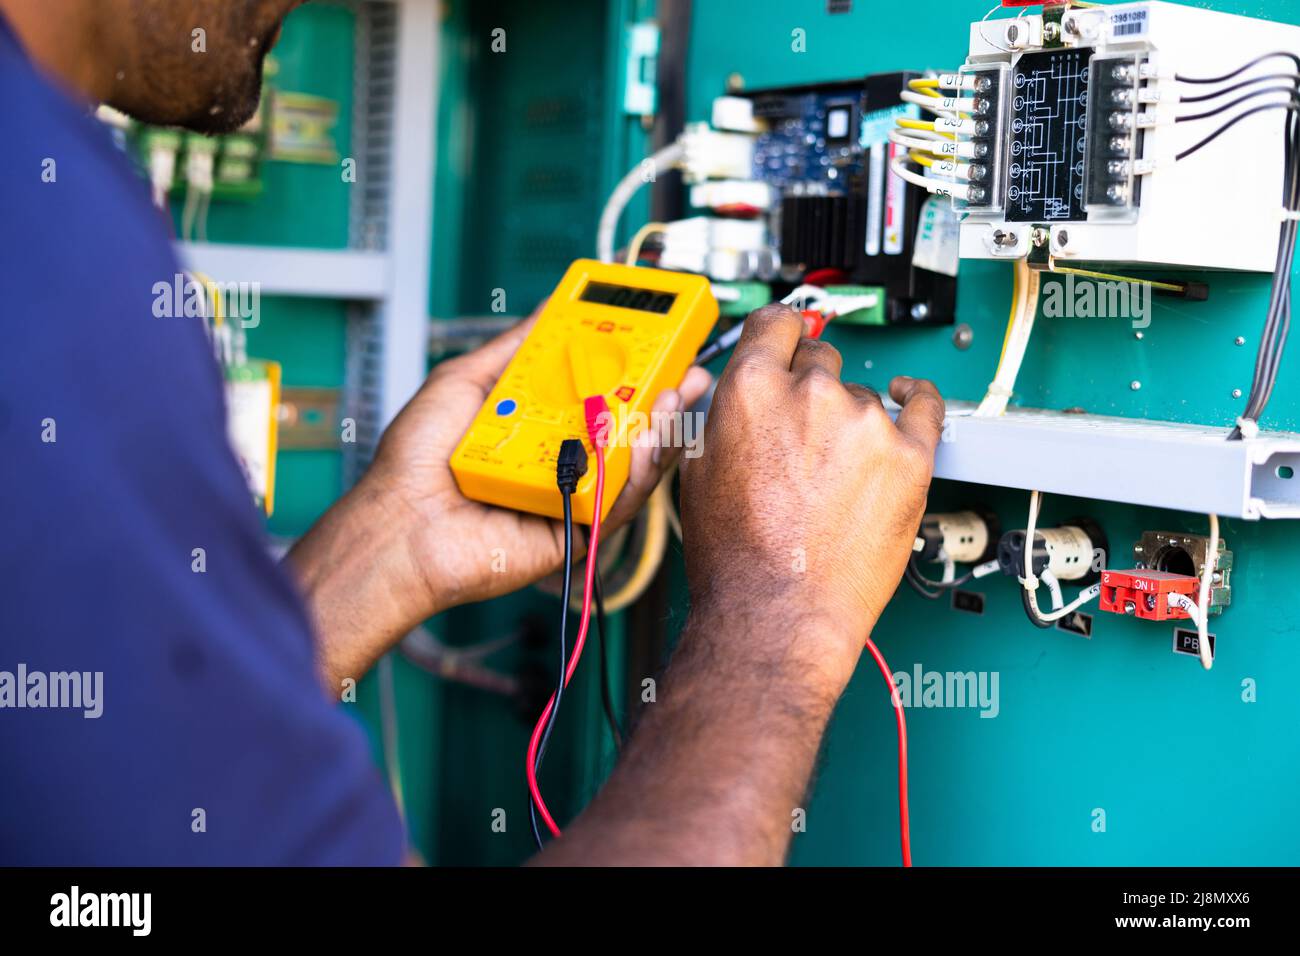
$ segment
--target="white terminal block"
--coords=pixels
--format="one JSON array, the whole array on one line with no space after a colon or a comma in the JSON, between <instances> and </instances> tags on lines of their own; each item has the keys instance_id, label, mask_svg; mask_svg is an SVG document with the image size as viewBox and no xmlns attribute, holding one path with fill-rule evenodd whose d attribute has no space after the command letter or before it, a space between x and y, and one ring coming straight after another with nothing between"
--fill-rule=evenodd
<instances>
[{"instance_id":1,"label":"white terminal block","mask_svg":"<svg viewBox=\"0 0 1300 956\"><path fill-rule=\"evenodd\" d=\"M1183 160L1176 155L1204 139L1237 114L1280 97L1253 99L1214 117L1176 123L1175 116L1205 112L1249 91L1241 90L1207 102L1180 105L1178 95L1204 94L1256 75L1285 72L1292 67L1286 60L1267 61L1223 84L1180 84L1174 74L1205 77L1225 75L1259 56L1281 50L1300 51L1300 27L1154 0L1067 10L1063 18L1057 50L1079 50L1091 62L1137 63L1135 96L1106 99L1091 89L1087 76L1065 77L1077 97L1089 97L1088 113L1101 107L1110 115L1132 109L1132 116L1116 118L1115 135L1134 139L1131 161L1132 182L1118 184L1114 209L1100 201L1052 218L1028 219L1009 202L994 202L989 210L961 205L960 253L963 258L1020 258L1028 254L1027 227L1045 225L1051 234L1051 253L1062 262L1273 272L1277 251L1277 213L1283 173L1285 111L1278 109L1257 112ZM1009 43L1006 31L1017 20L1001 19L972 24L967 68L1005 63L1011 67L1007 112L999 124L1003 169L1010 171L1029 134L1014 130L1017 106L1034 91L1015 88L1016 67L1022 58L1043 53L1041 28L1029 45ZM1072 163L1099 163L1090 144L1100 139L1090 132L1087 151L1079 144L1069 152ZM1019 178L1005 177L1002 200L1032 181L1021 167ZM1048 179L1070 173L1064 166L1042 163L1034 173ZM1057 87L1049 83L1042 102L1052 107Z\"/></svg>"},{"instance_id":2,"label":"white terminal block","mask_svg":"<svg viewBox=\"0 0 1300 956\"><path fill-rule=\"evenodd\" d=\"M715 98L712 107L712 127L719 131L752 134L763 132L766 124L754 117L753 100L745 97L724 96Z\"/></svg>"},{"instance_id":3,"label":"white terminal block","mask_svg":"<svg viewBox=\"0 0 1300 956\"><path fill-rule=\"evenodd\" d=\"M773 203L773 190L768 183L756 180L722 180L695 184L690 191L690 202L693 207L715 210L723 210L739 207L747 207L762 211L771 210Z\"/></svg>"},{"instance_id":4,"label":"white terminal block","mask_svg":"<svg viewBox=\"0 0 1300 956\"><path fill-rule=\"evenodd\" d=\"M770 246L766 224L762 221L718 218L701 216L668 223L662 238L663 248L659 262L659 268L692 272L720 281L736 281L757 278L772 278L779 267L779 260Z\"/></svg>"},{"instance_id":5,"label":"white terminal block","mask_svg":"<svg viewBox=\"0 0 1300 956\"><path fill-rule=\"evenodd\" d=\"M741 179L751 177L753 173L754 136L747 134L716 131L703 122L687 125L680 139L684 148L682 167L684 180L688 183L698 183L713 179Z\"/></svg>"}]
</instances>

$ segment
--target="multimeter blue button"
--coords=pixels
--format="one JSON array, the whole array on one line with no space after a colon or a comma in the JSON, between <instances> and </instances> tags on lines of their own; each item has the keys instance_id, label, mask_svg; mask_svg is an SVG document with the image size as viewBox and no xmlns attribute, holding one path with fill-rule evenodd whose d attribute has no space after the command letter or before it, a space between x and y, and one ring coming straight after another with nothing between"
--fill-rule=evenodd
<instances>
[{"instance_id":1,"label":"multimeter blue button","mask_svg":"<svg viewBox=\"0 0 1300 956\"><path fill-rule=\"evenodd\" d=\"M505 399L498 402L496 409L497 416L505 417L514 413L517 409L517 404L515 400L511 399Z\"/></svg>"}]
</instances>

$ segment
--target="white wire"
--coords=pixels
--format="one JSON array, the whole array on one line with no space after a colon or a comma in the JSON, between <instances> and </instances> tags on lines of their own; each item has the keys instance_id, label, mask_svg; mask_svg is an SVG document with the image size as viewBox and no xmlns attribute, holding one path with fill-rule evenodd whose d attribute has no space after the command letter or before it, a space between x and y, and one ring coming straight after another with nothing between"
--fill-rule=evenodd
<instances>
[{"instance_id":1,"label":"white wire","mask_svg":"<svg viewBox=\"0 0 1300 956\"><path fill-rule=\"evenodd\" d=\"M1059 610L1064 606L1064 601L1061 586L1055 575L1049 569L1045 569L1039 577L1040 581L1047 586L1051 597L1051 607L1053 611Z\"/></svg>"},{"instance_id":2,"label":"white wire","mask_svg":"<svg viewBox=\"0 0 1300 956\"><path fill-rule=\"evenodd\" d=\"M1036 590L1040 579L1033 574L1032 567L1033 542L1042 498L1041 492L1034 490L1031 494L1024 549L1024 577L1020 579L1020 583L1028 593L1029 598L1028 605L1031 613L1042 623L1053 622L1065 617L1100 595L1101 589L1100 583L1094 584L1082 590L1073 602L1044 613L1040 610L1037 603ZM1050 586L1047 576L1050 572L1045 571L1042 580Z\"/></svg>"},{"instance_id":3,"label":"white wire","mask_svg":"<svg viewBox=\"0 0 1300 956\"><path fill-rule=\"evenodd\" d=\"M1039 281L1040 277L1037 271L1030 269L1025 259L1015 261L1014 267L1021 275L1015 306L1016 310L1011 320L1011 326L1004 351L993 380L975 412L975 416L998 416L1004 413L1010 398L1029 343L1036 317Z\"/></svg>"},{"instance_id":4,"label":"white wire","mask_svg":"<svg viewBox=\"0 0 1300 956\"><path fill-rule=\"evenodd\" d=\"M975 97L966 97L930 96L905 89L901 94L901 98L905 101L919 106L933 113L945 116L957 116L975 114Z\"/></svg>"},{"instance_id":5,"label":"white wire","mask_svg":"<svg viewBox=\"0 0 1300 956\"><path fill-rule=\"evenodd\" d=\"M1041 504L1041 492L1033 490L1031 494L1025 534L1023 576L1020 580L1022 585L1028 590L1034 590L1038 584L1032 569L1032 553L1037 520Z\"/></svg>"},{"instance_id":6,"label":"white wire","mask_svg":"<svg viewBox=\"0 0 1300 956\"><path fill-rule=\"evenodd\" d=\"M1208 622L1210 602L1210 593L1214 571L1217 564L1220 535L1219 521L1217 515L1212 514L1208 515L1210 528L1209 554L1202 573L1197 604L1199 609L1198 632L1198 646L1201 662L1204 669L1209 670L1213 663L1213 655L1208 638Z\"/></svg>"},{"instance_id":7,"label":"white wire","mask_svg":"<svg viewBox=\"0 0 1300 956\"><path fill-rule=\"evenodd\" d=\"M1201 614L1197 604L1186 595L1174 593L1168 596L1168 602L1170 606L1179 608L1185 611L1198 629L1198 639L1199 641L1202 626L1206 618Z\"/></svg>"},{"instance_id":8,"label":"white wire","mask_svg":"<svg viewBox=\"0 0 1300 956\"><path fill-rule=\"evenodd\" d=\"M684 156L685 147L682 142L676 141L659 150L630 170L615 188L608 199L600 217L597 235L597 254L601 262L613 262L615 257L614 240L619 220L628 203L642 186L658 177L662 173L679 165ZM644 166L647 161L651 163L651 178L647 179Z\"/></svg>"},{"instance_id":9,"label":"white wire","mask_svg":"<svg viewBox=\"0 0 1300 956\"><path fill-rule=\"evenodd\" d=\"M952 557L947 554L947 552L941 549L939 559L943 565L943 572L941 580L944 583L950 583L955 580L956 572L956 567L955 562Z\"/></svg>"},{"instance_id":10,"label":"white wire","mask_svg":"<svg viewBox=\"0 0 1300 956\"><path fill-rule=\"evenodd\" d=\"M889 163L891 170L905 181L925 189L931 193L942 195L951 195L961 199L966 199L970 188L964 184L949 180L934 179L917 174L906 168L906 161L904 157L897 157Z\"/></svg>"},{"instance_id":11,"label":"white wire","mask_svg":"<svg viewBox=\"0 0 1300 956\"><path fill-rule=\"evenodd\" d=\"M890 142L911 149L929 152L933 152L933 148L939 140L929 138L915 137L895 130L890 132L888 137Z\"/></svg>"}]
</instances>

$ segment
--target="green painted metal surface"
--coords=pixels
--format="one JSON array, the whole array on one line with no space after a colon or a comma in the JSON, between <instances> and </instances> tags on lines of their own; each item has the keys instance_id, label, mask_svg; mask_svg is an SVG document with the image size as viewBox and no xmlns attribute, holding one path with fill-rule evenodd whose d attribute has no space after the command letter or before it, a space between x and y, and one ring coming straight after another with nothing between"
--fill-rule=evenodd
<instances>
[{"instance_id":1,"label":"green painted metal surface","mask_svg":"<svg viewBox=\"0 0 1300 956\"><path fill-rule=\"evenodd\" d=\"M1172 628L1098 613L1092 640L1030 626L1008 578L989 578L974 589L987 595L987 611L978 618L900 591L877 628L875 638L894 670L998 672L1001 712L990 720L971 709L909 709L913 844L917 864L1294 864L1300 860L1300 831L1289 796L1300 782L1300 705L1291 690L1300 674L1300 614L1291 598L1300 568L1300 528L1291 523L1225 521L1223 534L1236 555L1232 607L1211 625L1219 640L1217 665L1206 674L1195 660L1171 653ZM1244 404L1231 390L1247 390L1269 289L1269 276L1213 274L1209 302L1193 303L1156 298L1151 323L1139 340L1127 319L1040 319L1018 382L1014 404L1229 426ZM828 15L826 3L752 0L738 17L735 3L695 0L689 115L702 120L733 72L751 89L907 68L953 68L964 59L968 22L982 17L988 5L941 0L921 7L854 2L850 14ZM886 688L874 665L866 659L838 710L821 760L804 833L795 837L794 862L891 864L898 862L894 727ZM955 349L949 328L833 328L828 337L845 353L845 377L883 388L894 373L931 377L950 398L978 399L992 376L1007 319L1011 281L1006 264L963 261L957 318L975 331L970 350ZM1117 567L1144 528L1205 533L1205 516L1047 497L1046 522L1088 513L1103 522ZM1026 494L937 482L930 503L936 511L987 502L1008 527L1024 527ZM1284 369L1266 419L1269 427L1300 427L1300 378ZM1296 24L1300 9L1288 2L1201 4ZM791 51L794 29L806 30L806 54ZM1257 703L1242 701L1246 681L1255 682ZM1095 810L1105 811L1106 832L1094 832ZM1171 472L1170 484L1195 478Z\"/></svg>"},{"instance_id":2,"label":"green painted metal surface","mask_svg":"<svg viewBox=\"0 0 1300 956\"><path fill-rule=\"evenodd\" d=\"M348 240L348 215L352 185L344 181L339 164L322 165L274 161L264 164L265 192L256 202L214 202L209 217L208 236L211 241L262 244L315 248L346 248ZM344 6L325 3L304 6L290 15L279 43L272 54L279 71L268 81L276 90L314 95L338 102L340 110L335 138L340 158L350 156L355 28L355 14ZM173 202L175 221L179 230L181 201Z\"/></svg>"}]
</instances>

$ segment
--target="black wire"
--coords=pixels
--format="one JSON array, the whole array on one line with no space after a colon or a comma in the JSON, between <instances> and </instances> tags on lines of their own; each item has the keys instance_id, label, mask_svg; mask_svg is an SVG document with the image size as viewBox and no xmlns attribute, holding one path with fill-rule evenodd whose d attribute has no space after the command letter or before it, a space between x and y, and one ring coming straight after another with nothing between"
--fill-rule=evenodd
<instances>
[{"instance_id":1,"label":"black wire","mask_svg":"<svg viewBox=\"0 0 1300 956\"><path fill-rule=\"evenodd\" d=\"M1198 84L1209 84L1222 82L1234 78L1254 66L1273 58L1284 57L1290 59L1296 66L1297 70L1300 70L1300 56L1288 51L1277 51L1260 56L1229 73L1215 77L1190 77L1176 74L1175 79L1180 82Z\"/></svg>"},{"instance_id":2,"label":"black wire","mask_svg":"<svg viewBox=\"0 0 1300 956\"><path fill-rule=\"evenodd\" d=\"M1277 80L1282 81L1289 80L1295 83L1300 82L1300 74L1265 74L1251 78L1212 92L1190 97L1179 97L1179 103L1193 103L1211 100L1243 88L1265 82Z\"/></svg>"},{"instance_id":3,"label":"black wire","mask_svg":"<svg viewBox=\"0 0 1300 956\"><path fill-rule=\"evenodd\" d=\"M1249 397L1241 419L1255 423L1261 417L1273 391L1289 331L1291 315L1291 275L1299 223L1289 219L1282 226L1267 319L1257 352L1254 376ZM1294 111L1288 117L1285 153L1284 208L1293 210L1300 206L1300 119ZM1239 423L1229 434L1230 441L1244 437Z\"/></svg>"},{"instance_id":4,"label":"black wire","mask_svg":"<svg viewBox=\"0 0 1300 956\"><path fill-rule=\"evenodd\" d=\"M929 600L937 600L942 596L941 592L931 590L926 587L915 568L915 557L913 556L905 567L904 578L916 593Z\"/></svg>"},{"instance_id":5,"label":"black wire","mask_svg":"<svg viewBox=\"0 0 1300 956\"><path fill-rule=\"evenodd\" d=\"M1198 114L1180 115L1175 118L1176 123L1195 121L1219 115L1242 103L1258 97L1275 94L1287 94L1294 108L1297 97L1297 89L1294 85L1283 87L1272 87L1251 91L1229 102ZM1286 106L1286 103L1280 103L1276 106Z\"/></svg>"},{"instance_id":6,"label":"black wire","mask_svg":"<svg viewBox=\"0 0 1300 956\"><path fill-rule=\"evenodd\" d=\"M1021 591L1022 601L1026 615L1033 624L1038 627L1044 629L1049 629L1053 626L1052 622L1042 620L1040 616L1035 613L1033 602L1034 599L1031 591L1022 585L1020 589Z\"/></svg>"},{"instance_id":7,"label":"black wire","mask_svg":"<svg viewBox=\"0 0 1300 956\"><path fill-rule=\"evenodd\" d=\"M573 523L571 491L561 488L564 520L564 548L560 638L559 671L554 703L541 740L534 764L534 775L539 775L551 734L559 712L564 690L567 665L567 622L572 583ZM537 816L537 807L530 791L529 796L530 817L534 838L539 849L543 847Z\"/></svg>"},{"instance_id":8,"label":"black wire","mask_svg":"<svg viewBox=\"0 0 1300 956\"><path fill-rule=\"evenodd\" d=\"M910 558L905 571L905 578L915 591L922 596L932 600L940 598L944 590L955 589L969 582L973 577L973 570L949 582L937 581L927 578L921 571L917 564L915 552Z\"/></svg>"},{"instance_id":9,"label":"black wire","mask_svg":"<svg viewBox=\"0 0 1300 956\"><path fill-rule=\"evenodd\" d=\"M1239 421L1257 422L1261 418L1274 389L1289 332L1291 317L1291 276L1300 222L1286 219L1281 228L1267 317L1256 355L1254 375L1245 409ZM1285 109L1287 113L1284 155L1283 209L1293 211L1300 208L1300 91L1300 75L1279 75L1275 74L1251 78L1208 94L1186 98L1183 102L1200 102L1217 98L1242 88L1274 80L1292 80L1292 86L1254 91L1212 111L1176 119L1180 122L1209 118L1255 96L1277 93L1289 93L1288 101L1258 106L1237 115L1198 143L1177 155L1178 161L1187 158L1247 117L1266 110ZM1259 56L1229 73L1213 77L1174 76L1179 83L1214 84L1233 79L1260 63L1277 58L1287 58L1300 74L1300 55L1287 51L1278 51ZM1242 439L1243 433L1239 423L1230 431L1229 440Z\"/></svg>"},{"instance_id":10,"label":"black wire","mask_svg":"<svg viewBox=\"0 0 1300 956\"><path fill-rule=\"evenodd\" d=\"M1239 114L1193 146L1177 154L1175 158L1180 161L1193 154L1216 139L1233 126L1252 115L1269 110L1283 108L1293 112L1298 108L1296 102L1292 102L1268 104L1256 107Z\"/></svg>"}]
</instances>

